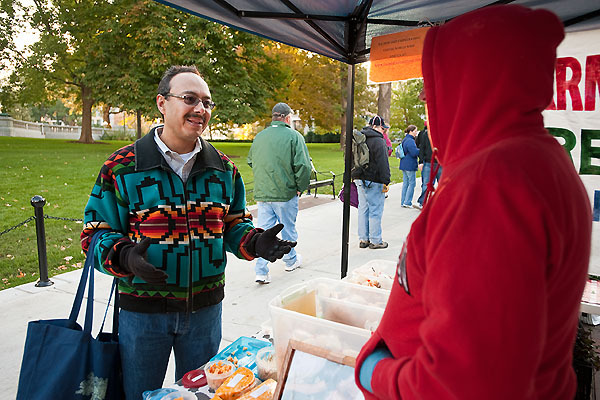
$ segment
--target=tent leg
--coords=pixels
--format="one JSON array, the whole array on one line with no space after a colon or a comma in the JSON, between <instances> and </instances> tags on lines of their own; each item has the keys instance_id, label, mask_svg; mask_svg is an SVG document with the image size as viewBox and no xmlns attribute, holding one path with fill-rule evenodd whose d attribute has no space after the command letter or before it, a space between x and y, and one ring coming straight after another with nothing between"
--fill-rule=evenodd
<instances>
[{"instance_id":1,"label":"tent leg","mask_svg":"<svg viewBox=\"0 0 600 400\"><path fill-rule=\"evenodd\" d=\"M344 187L348 189L344 191L343 216L342 239L341 272L341 278L346 277L348 269L348 251L349 235L350 201L350 188L351 178L350 173L352 165L352 137L353 127L354 105L355 70L355 65L348 65L348 91L346 116L347 120L346 125L345 150L345 170L343 178Z\"/></svg>"}]
</instances>

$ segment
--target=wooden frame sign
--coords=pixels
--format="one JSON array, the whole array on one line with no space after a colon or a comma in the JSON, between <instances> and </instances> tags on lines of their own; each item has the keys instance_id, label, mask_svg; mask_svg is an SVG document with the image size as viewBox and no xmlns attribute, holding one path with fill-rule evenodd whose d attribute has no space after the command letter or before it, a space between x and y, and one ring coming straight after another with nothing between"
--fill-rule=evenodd
<instances>
[{"instance_id":1,"label":"wooden frame sign","mask_svg":"<svg viewBox=\"0 0 600 400\"><path fill-rule=\"evenodd\" d=\"M365 398L356 385L354 377L354 369L356 361L354 357L339 355L317 346L304 343L294 340L290 340L279 376L279 381L273 399L278 400L301 400L318 399L361 400Z\"/></svg>"}]
</instances>

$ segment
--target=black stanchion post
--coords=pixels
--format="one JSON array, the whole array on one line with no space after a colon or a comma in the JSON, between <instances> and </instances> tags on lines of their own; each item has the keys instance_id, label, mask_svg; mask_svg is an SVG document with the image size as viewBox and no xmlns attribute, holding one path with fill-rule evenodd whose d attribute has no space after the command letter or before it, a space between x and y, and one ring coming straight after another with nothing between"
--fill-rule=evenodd
<instances>
[{"instance_id":1,"label":"black stanchion post","mask_svg":"<svg viewBox=\"0 0 600 400\"><path fill-rule=\"evenodd\" d=\"M54 283L48 279L48 270L46 248L45 230L43 208L46 201L42 196L36 195L31 200L31 204L34 208L34 212L36 223L37 244L38 252L38 259L40 278L35 287L44 287L52 285Z\"/></svg>"}]
</instances>

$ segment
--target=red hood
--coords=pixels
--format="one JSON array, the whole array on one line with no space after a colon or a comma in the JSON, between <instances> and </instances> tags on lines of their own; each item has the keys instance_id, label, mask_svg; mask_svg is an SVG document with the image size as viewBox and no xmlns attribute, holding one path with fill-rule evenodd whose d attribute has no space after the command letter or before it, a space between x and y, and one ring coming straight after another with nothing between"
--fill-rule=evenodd
<instances>
[{"instance_id":1,"label":"red hood","mask_svg":"<svg viewBox=\"0 0 600 400\"><path fill-rule=\"evenodd\" d=\"M438 148L440 163L446 168L453 168L452 163L510 136L528 134L545 130L541 113L552 99L553 61L556 57L556 48L564 36L562 24L554 14L544 10L532 10L516 5L489 7L462 15L442 26L431 28L427 34L424 45L422 63L429 118L429 132L433 145ZM516 36L523 38L517 47L511 39ZM504 35L507 30L512 31L511 35ZM457 36L461 37L460 41L453 39ZM515 63L515 58L521 62Z\"/></svg>"}]
</instances>

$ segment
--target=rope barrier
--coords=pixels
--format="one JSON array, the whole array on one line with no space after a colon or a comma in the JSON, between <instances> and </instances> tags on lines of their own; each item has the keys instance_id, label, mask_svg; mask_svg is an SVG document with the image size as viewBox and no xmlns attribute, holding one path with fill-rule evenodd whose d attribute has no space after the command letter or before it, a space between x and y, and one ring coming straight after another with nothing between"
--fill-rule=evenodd
<instances>
[{"instance_id":1,"label":"rope barrier","mask_svg":"<svg viewBox=\"0 0 600 400\"><path fill-rule=\"evenodd\" d=\"M0 237L5 234L28 223L29 222L36 219L35 216L32 216L14 226L11 227L1 232L0 233ZM70 221L80 223L84 222L83 221L82 219L73 218L59 217L50 216L46 214L45 213L44 218L45 219L50 219L59 220Z\"/></svg>"},{"instance_id":2,"label":"rope barrier","mask_svg":"<svg viewBox=\"0 0 600 400\"><path fill-rule=\"evenodd\" d=\"M36 217L32 216L20 223L1 232L0 231L0 236L1 236L19 227L24 225L29 222L36 219L34 218Z\"/></svg>"}]
</instances>

